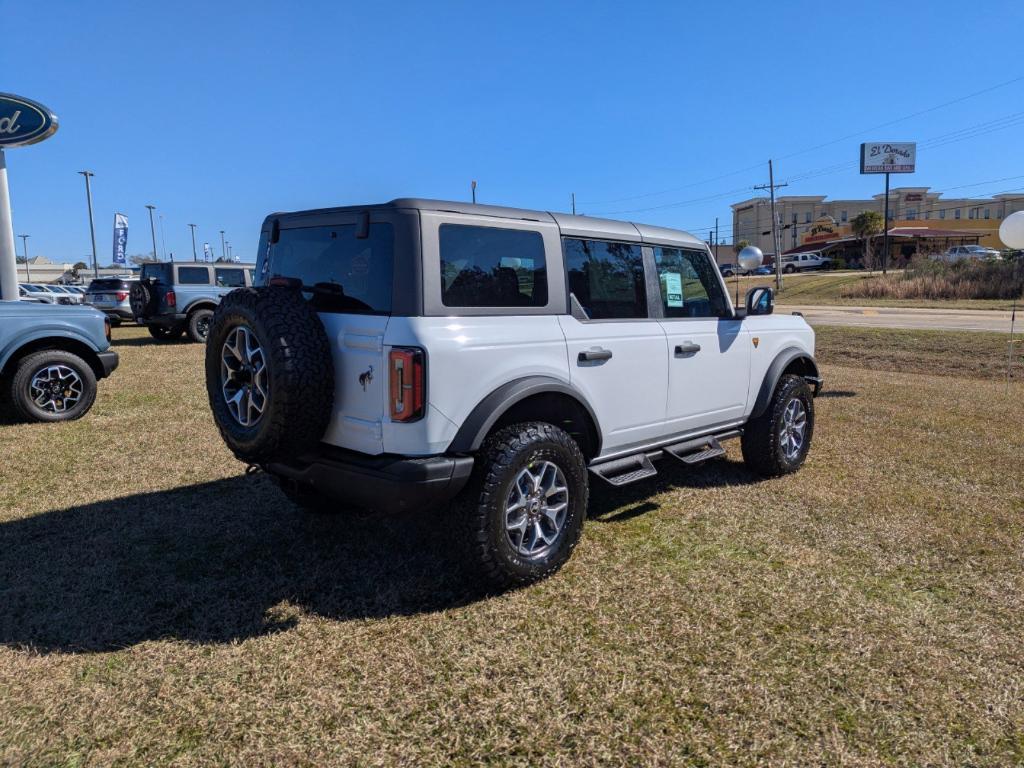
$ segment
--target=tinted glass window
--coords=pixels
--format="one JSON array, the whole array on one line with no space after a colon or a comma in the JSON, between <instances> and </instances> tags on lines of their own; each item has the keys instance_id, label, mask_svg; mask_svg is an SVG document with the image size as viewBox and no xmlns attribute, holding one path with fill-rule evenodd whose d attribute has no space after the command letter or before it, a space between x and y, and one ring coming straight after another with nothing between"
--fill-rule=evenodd
<instances>
[{"instance_id":1,"label":"tinted glass window","mask_svg":"<svg viewBox=\"0 0 1024 768\"><path fill-rule=\"evenodd\" d=\"M318 311L362 313L387 313L391 311L394 236L392 224L372 223L366 238L357 238L356 224L280 230L280 240L273 247L270 259L271 276L298 278L302 281L304 294L311 300Z\"/></svg>"},{"instance_id":2,"label":"tinted glass window","mask_svg":"<svg viewBox=\"0 0 1024 768\"><path fill-rule=\"evenodd\" d=\"M95 279L90 282L88 289L89 291L112 290L128 290L128 285L125 281L117 279Z\"/></svg>"},{"instance_id":3,"label":"tinted glass window","mask_svg":"<svg viewBox=\"0 0 1024 768\"><path fill-rule=\"evenodd\" d=\"M622 318L647 318L645 283L641 246L632 244L564 238L564 249L570 290L591 319Z\"/></svg>"},{"instance_id":4,"label":"tinted glass window","mask_svg":"<svg viewBox=\"0 0 1024 768\"><path fill-rule=\"evenodd\" d=\"M215 268L215 279L217 287L242 287L245 283L243 270L235 268Z\"/></svg>"},{"instance_id":5,"label":"tinted glass window","mask_svg":"<svg viewBox=\"0 0 1024 768\"><path fill-rule=\"evenodd\" d=\"M209 270L205 267L183 267L178 268L178 283L184 285L208 285L210 281L209 278Z\"/></svg>"},{"instance_id":6,"label":"tinted glass window","mask_svg":"<svg viewBox=\"0 0 1024 768\"><path fill-rule=\"evenodd\" d=\"M727 304L717 275L710 261L703 252L655 246L654 251L661 289L665 318L684 317L725 317Z\"/></svg>"},{"instance_id":7,"label":"tinted glass window","mask_svg":"<svg viewBox=\"0 0 1024 768\"><path fill-rule=\"evenodd\" d=\"M538 307L546 305L548 297L546 263L542 236L539 232L488 227L442 224L439 233L442 303L449 307Z\"/></svg>"}]
</instances>

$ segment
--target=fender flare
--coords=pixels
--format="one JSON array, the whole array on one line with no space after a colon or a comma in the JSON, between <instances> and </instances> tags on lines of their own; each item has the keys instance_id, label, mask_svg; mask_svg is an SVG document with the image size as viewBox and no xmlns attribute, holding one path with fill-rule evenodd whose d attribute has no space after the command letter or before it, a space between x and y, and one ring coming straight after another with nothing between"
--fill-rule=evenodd
<instances>
[{"instance_id":1,"label":"fender flare","mask_svg":"<svg viewBox=\"0 0 1024 768\"><path fill-rule=\"evenodd\" d=\"M187 315L196 310L201 309L208 309L215 311L219 303L214 302L207 298L197 298L189 304L180 313Z\"/></svg>"},{"instance_id":2,"label":"fender flare","mask_svg":"<svg viewBox=\"0 0 1024 768\"><path fill-rule=\"evenodd\" d=\"M761 384L750 418L757 418L766 411L772 395L785 369L793 362L797 360L804 360L811 368L813 375L805 378L813 379L815 395L820 388L820 375L814 357L799 347L787 347L779 352L769 367Z\"/></svg>"},{"instance_id":3,"label":"fender flare","mask_svg":"<svg viewBox=\"0 0 1024 768\"><path fill-rule=\"evenodd\" d=\"M53 346L58 349L61 340L71 340L86 346L95 356L100 352L99 348L93 339L87 334L74 327L55 324L46 324L16 338L12 340L0 350L0 371L2 371L9 361L25 347L37 341L53 339L57 343Z\"/></svg>"},{"instance_id":4,"label":"fender flare","mask_svg":"<svg viewBox=\"0 0 1024 768\"><path fill-rule=\"evenodd\" d=\"M600 453L601 433L600 425L594 410L580 392L561 380L547 376L530 376L506 383L490 393L477 404L463 422L447 450L453 453L469 453L478 450L483 441L495 423L515 404L531 396L546 393L555 393L567 395L577 402L584 408L594 425L596 434L596 451Z\"/></svg>"}]
</instances>

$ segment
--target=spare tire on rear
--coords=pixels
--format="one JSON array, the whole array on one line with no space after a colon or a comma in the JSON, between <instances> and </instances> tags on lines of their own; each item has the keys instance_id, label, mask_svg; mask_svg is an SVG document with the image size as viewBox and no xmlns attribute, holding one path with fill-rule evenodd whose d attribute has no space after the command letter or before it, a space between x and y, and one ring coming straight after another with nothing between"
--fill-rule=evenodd
<instances>
[{"instance_id":1,"label":"spare tire on rear","mask_svg":"<svg viewBox=\"0 0 1024 768\"><path fill-rule=\"evenodd\" d=\"M130 288L129 293L129 303L135 317L142 317L147 316L153 296L150 286L144 281L135 282Z\"/></svg>"},{"instance_id":2,"label":"spare tire on rear","mask_svg":"<svg viewBox=\"0 0 1024 768\"><path fill-rule=\"evenodd\" d=\"M207 391L212 413L225 443L241 461L257 464L293 457L316 446L326 430L332 412L334 392L334 367L327 335L318 315L295 287L273 286L235 289L224 297L215 312L209 328L205 362Z\"/></svg>"}]
</instances>

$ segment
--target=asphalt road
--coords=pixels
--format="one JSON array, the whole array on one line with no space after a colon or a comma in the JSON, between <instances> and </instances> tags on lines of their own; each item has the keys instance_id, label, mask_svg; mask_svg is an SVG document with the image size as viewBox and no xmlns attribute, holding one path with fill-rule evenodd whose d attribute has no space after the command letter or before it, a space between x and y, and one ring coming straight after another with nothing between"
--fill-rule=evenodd
<instances>
[{"instance_id":1,"label":"asphalt road","mask_svg":"<svg viewBox=\"0 0 1024 768\"><path fill-rule=\"evenodd\" d=\"M800 311L811 325L831 325L888 328L1009 332L1011 315L1010 311L937 309L880 307L820 306L780 305L775 306L777 312ZM1017 312L1016 332L1024 332L1024 307Z\"/></svg>"}]
</instances>

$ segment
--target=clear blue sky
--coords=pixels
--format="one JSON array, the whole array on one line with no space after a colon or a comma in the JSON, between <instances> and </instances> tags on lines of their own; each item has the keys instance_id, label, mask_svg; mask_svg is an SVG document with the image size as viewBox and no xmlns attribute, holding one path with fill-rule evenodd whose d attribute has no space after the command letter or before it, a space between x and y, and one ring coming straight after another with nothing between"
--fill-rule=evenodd
<instances>
[{"instance_id":1,"label":"clear blue sky","mask_svg":"<svg viewBox=\"0 0 1024 768\"><path fill-rule=\"evenodd\" d=\"M0 1L4 32L0 50L1 90L37 99L58 113L61 128L52 140L7 152L16 233L31 233L30 252L59 260L79 258L90 251L81 168L93 169L99 262L110 262L112 214L118 210L130 216L129 254L150 250L146 202L164 213L167 251L191 257L188 222L199 224L199 241L218 242L221 228L242 256L253 256L260 221L270 211L381 201L407 195L468 199L470 179L479 180L479 201L567 211L573 190L580 211L702 231L719 216L729 240L730 203L753 195L752 185L766 181L765 160L778 158L778 181L855 160L859 140L929 140L1015 114L1020 123L919 152L917 173L898 181L941 189L1024 174L1024 80L862 135L865 130L1024 75L1024 3L1014 0L975 5L944 1L924 4L788 2L646 3L598 2L234 3L178 2L82 3ZM791 183L784 193L865 196L879 192L881 180L845 169ZM952 194L986 194L1024 186L1021 179L963 188ZM820 149L803 151L850 134L859 134Z\"/></svg>"}]
</instances>

